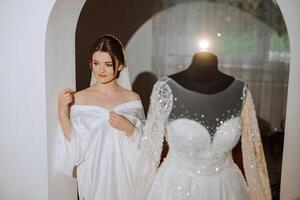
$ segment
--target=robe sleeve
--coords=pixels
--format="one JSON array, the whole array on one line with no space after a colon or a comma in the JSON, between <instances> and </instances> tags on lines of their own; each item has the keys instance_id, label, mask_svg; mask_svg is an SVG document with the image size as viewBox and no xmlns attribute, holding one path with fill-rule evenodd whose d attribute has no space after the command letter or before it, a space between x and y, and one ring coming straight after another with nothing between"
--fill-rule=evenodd
<instances>
[{"instance_id":1,"label":"robe sleeve","mask_svg":"<svg viewBox=\"0 0 300 200\"><path fill-rule=\"evenodd\" d=\"M251 200L269 200L272 198L270 188L268 175L262 143L257 121L256 114L252 97L250 92L245 86L244 93L244 101L242 111L242 125L241 129L242 133L242 144L243 164L248 188L249 196Z\"/></svg>"},{"instance_id":2,"label":"robe sleeve","mask_svg":"<svg viewBox=\"0 0 300 200\"><path fill-rule=\"evenodd\" d=\"M150 104L146 122L142 129L139 130L143 135L140 141L136 175L133 186L133 190L130 195L132 195L130 199L137 199L135 200L145 199L155 177L160 160L165 129L165 124L169 115L171 111L173 98L171 91L165 80L160 80L154 85L150 99Z\"/></svg>"},{"instance_id":3,"label":"robe sleeve","mask_svg":"<svg viewBox=\"0 0 300 200\"><path fill-rule=\"evenodd\" d=\"M138 147L142 136L143 134L143 129L145 125L145 116L144 111L142 106L137 112L136 110L136 116L132 117L128 117L128 119L133 125L134 123L134 130L132 135L128 137L127 137L130 142L134 144L134 146Z\"/></svg>"},{"instance_id":4,"label":"robe sleeve","mask_svg":"<svg viewBox=\"0 0 300 200\"><path fill-rule=\"evenodd\" d=\"M77 116L78 117L71 118L72 128L71 139L68 141L65 137L62 129L61 126L59 128L56 149L56 169L60 172L68 176L72 176L72 174L74 166L78 165L82 162L83 162L85 157L87 144L88 142L88 129L87 127L81 118Z\"/></svg>"}]
</instances>

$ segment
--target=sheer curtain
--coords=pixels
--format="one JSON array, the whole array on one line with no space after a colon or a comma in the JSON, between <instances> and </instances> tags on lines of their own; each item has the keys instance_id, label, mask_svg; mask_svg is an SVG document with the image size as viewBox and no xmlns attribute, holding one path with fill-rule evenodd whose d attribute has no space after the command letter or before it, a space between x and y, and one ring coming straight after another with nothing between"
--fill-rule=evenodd
<instances>
[{"instance_id":1,"label":"sheer curtain","mask_svg":"<svg viewBox=\"0 0 300 200\"><path fill-rule=\"evenodd\" d=\"M212 3L204 1L188 1L165 10L153 17L153 28L152 71L159 77L175 73L184 69L190 64L193 54L198 51L198 44L199 40L204 38L208 40L210 46L208 50L216 54L219 59L219 69L225 73L232 75L247 82L251 90L254 97L258 116L269 123L271 128L275 129L280 129L280 124L281 120L285 119L285 115L287 96L287 90L289 67L289 47L287 35L278 36L277 32L264 23L248 13L222 3Z\"/></svg>"}]
</instances>

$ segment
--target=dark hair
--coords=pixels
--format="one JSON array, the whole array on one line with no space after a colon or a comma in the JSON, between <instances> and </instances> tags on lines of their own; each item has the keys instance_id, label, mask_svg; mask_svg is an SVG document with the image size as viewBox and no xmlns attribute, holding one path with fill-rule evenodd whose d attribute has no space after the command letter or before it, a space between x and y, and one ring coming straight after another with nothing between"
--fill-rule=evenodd
<instances>
[{"instance_id":1,"label":"dark hair","mask_svg":"<svg viewBox=\"0 0 300 200\"><path fill-rule=\"evenodd\" d=\"M89 55L89 59L90 67L92 67L92 57L94 53L95 52L100 51L105 52L109 54L112 60L114 72L116 70L118 66L116 66L116 61L118 61L119 65L123 65L125 67L124 47L123 46L120 40L113 36L113 35L106 34L101 36L93 43L93 44L90 49ZM119 70L116 75L116 78L118 78L120 73Z\"/></svg>"}]
</instances>

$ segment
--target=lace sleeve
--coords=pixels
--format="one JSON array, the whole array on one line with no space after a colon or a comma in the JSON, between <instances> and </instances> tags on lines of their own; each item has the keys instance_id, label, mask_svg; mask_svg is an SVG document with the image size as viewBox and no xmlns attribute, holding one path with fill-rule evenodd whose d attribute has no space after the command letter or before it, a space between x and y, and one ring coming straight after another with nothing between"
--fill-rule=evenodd
<instances>
[{"instance_id":1,"label":"lace sleeve","mask_svg":"<svg viewBox=\"0 0 300 200\"><path fill-rule=\"evenodd\" d=\"M160 80L154 85L150 99L150 104L146 123L143 129L143 136L140 143L140 150L136 175L137 176L134 182L133 186L132 197L129 199L134 199L139 200L144 199L148 192L155 177L157 169L159 164L162 148L166 120L170 113L171 112L173 96L172 95L171 90L167 84L164 80Z\"/></svg>"},{"instance_id":2,"label":"lace sleeve","mask_svg":"<svg viewBox=\"0 0 300 200\"><path fill-rule=\"evenodd\" d=\"M243 162L248 188L249 196L251 200L268 200L272 198L270 188L268 176L267 168L265 160L264 153L257 121L256 114L252 97L250 92L245 86L245 95L243 107L242 112L242 144Z\"/></svg>"}]
</instances>

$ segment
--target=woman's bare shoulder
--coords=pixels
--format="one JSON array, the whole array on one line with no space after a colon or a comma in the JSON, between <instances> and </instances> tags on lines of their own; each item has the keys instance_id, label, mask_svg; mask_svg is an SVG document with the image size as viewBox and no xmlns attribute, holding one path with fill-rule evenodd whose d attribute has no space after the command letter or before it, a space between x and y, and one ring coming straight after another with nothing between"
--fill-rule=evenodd
<instances>
[{"instance_id":1,"label":"woman's bare shoulder","mask_svg":"<svg viewBox=\"0 0 300 200\"><path fill-rule=\"evenodd\" d=\"M77 104L83 104L87 103L88 96L90 95L91 89L89 88L87 88L76 92L75 94L74 92L74 103Z\"/></svg>"},{"instance_id":2,"label":"woman's bare shoulder","mask_svg":"<svg viewBox=\"0 0 300 200\"><path fill-rule=\"evenodd\" d=\"M131 90L124 89L124 94L127 100L129 101L140 100L140 96L135 92Z\"/></svg>"}]
</instances>

